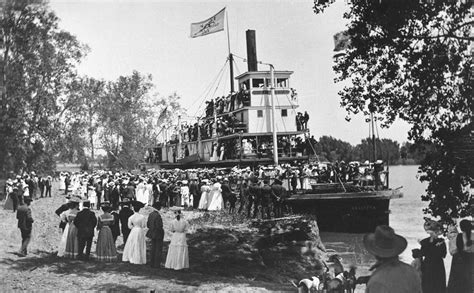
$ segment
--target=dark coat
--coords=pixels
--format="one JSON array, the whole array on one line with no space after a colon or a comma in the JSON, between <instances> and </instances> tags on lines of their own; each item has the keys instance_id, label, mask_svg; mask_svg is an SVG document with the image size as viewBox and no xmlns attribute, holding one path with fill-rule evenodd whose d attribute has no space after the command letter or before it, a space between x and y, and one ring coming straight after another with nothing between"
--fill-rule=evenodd
<instances>
[{"instance_id":1,"label":"dark coat","mask_svg":"<svg viewBox=\"0 0 474 293\"><path fill-rule=\"evenodd\" d=\"M264 184L261 189L261 203L262 205L266 205L269 203L270 203L272 195L272 189L269 184Z\"/></svg>"},{"instance_id":2,"label":"dark coat","mask_svg":"<svg viewBox=\"0 0 474 293\"><path fill-rule=\"evenodd\" d=\"M261 187L256 183L252 183L249 187L249 200L252 202L257 203L260 201L261 197Z\"/></svg>"},{"instance_id":3,"label":"dark coat","mask_svg":"<svg viewBox=\"0 0 474 293\"><path fill-rule=\"evenodd\" d=\"M19 228L23 231L31 231L32 229L32 224L34 221L32 217L31 210L28 205L21 205L20 207L19 205L17 212L18 228Z\"/></svg>"},{"instance_id":4,"label":"dark coat","mask_svg":"<svg viewBox=\"0 0 474 293\"><path fill-rule=\"evenodd\" d=\"M118 213L116 211L112 211L111 213L114 218L114 223L110 227L112 234L113 238L116 239L120 234L120 228L119 223L120 221Z\"/></svg>"},{"instance_id":5,"label":"dark coat","mask_svg":"<svg viewBox=\"0 0 474 293\"><path fill-rule=\"evenodd\" d=\"M425 238L420 242L421 246L421 251L423 258L421 269L422 273L422 286L423 292L427 292L434 293L441 292L446 293L446 280L445 269L443 259L446 255L447 251L445 243L443 239L438 238L431 242L429 238Z\"/></svg>"},{"instance_id":6,"label":"dark coat","mask_svg":"<svg viewBox=\"0 0 474 293\"><path fill-rule=\"evenodd\" d=\"M119 215L120 221L122 233L125 231L131 230L128 227L128 220L130 216L134 214L134 212L128 207L124 207L120 210Z\"/></svg>"},{"instance_id":7,"label":"dark coat","mask_svg":"<svg viewBox=\"0 0 474 293\"><path fill-rule=\"evenodd\" d=\"M77 234L78 238L90 238L94 236L94 228L96 227L97 223L97 219L94 212L93 212L88 208L84 208L83 210L78 213L74 220L74 224L77 228Z\"/></svg>"},{"instance_id":8,"label":"dark coat","mask_svg":"<svg viewBox=\"0 0 474 293\"><path fill-rule=\"evenodd\" d=\"M283 200L287 197L287 192L286 188L279 184L274 184L271 186L272 194L272 200L278 202L282 201Z\"/></svg>"},{"instance_id":9,"label":"dark coat","mask_svg":"<svg viewBox=\"0 0 474 293\"><path fill-rule=\"evenodd\" d=\"M147 237L153 239L159 239L163 240L164 236L163 222L161 216L158 211L156 211L156 210L149 214L147 222L147 226L149 229L146 234Z\"/></svg>"},{"instance_id":10,"label":"dark coat","mask_svg":"<svg viewBox=\"0 0 474 293\"><path fill-rule=\"evenodd\" d=\"M130 199L131 200L135 199L135 187L133 185L129 185L124 189L124 193L123 196Z\"/></svg>"}]
</instances>

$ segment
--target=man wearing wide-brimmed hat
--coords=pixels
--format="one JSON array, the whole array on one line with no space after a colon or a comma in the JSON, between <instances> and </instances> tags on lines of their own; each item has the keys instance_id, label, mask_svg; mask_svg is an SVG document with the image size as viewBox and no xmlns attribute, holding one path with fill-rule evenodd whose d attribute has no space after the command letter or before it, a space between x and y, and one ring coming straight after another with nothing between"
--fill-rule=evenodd
<instances>
[{"instance_id":1,"label":"man wearing wide-brimmed hat","mask_svg":"<svg viewBox=\"0 0 474 293\"><path fill-rule=\"evenodd\" d=\"M398 256L407 248L407 242L405 238L395 233L391 227L384 225L376 227L375 232L364 236L363 241L365 247L369 253L375 256L377 262L373 267L375 269L367 284L366 293L421 293L421 280L417 272L412 266L400 261Z\"/></svg>"}]
</instances>

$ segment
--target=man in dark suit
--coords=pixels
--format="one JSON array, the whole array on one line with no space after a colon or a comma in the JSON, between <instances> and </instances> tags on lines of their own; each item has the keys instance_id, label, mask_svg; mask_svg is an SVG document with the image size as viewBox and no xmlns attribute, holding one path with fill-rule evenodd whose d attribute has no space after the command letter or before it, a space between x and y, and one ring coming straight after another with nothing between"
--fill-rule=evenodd
<instances>
[{"instance_id":1,"label":"man in dark suit","mask_svg":"<svg viewBox=\"0 0 474 293\"><path fill-rule=\"evenodd\" d=\"M21 232L22 242L21 247L18 255L23 257L27 255L27 247L31 239L32 226L33 220L30 207L31 199L30 197L25 197L24 204L18 207L17 213L18 227Z\"/></svg>"},{"instance_id":2,"label":"man in dark suit","mask_svg":"<svg viewBox=\"0 0 474 293\"><path fill-rule=\"evenodd\" d=\"M146 236L151 239L152 244L151 251L151 267L155 268L159 268L161 263L162 256L163 242L164 235L163 222L159 211L161 208L160 202L155 202L152 207L153 207L153 212L150 213L148 217L147 226L149 229L147 232Z\"/></svg>"},{"instance_id":3,"label":"man in dark suit","mask_svg":"<svg viewBox=\"0 0 474 293\"><path fill-rule=\"evenodd\" d=\"M191 179L190 182L189 187L189 191L193 196L193 208L197 209L199 204L200 198L200 189L195 179Z\"/></svg>"},{"instance_id":4,"label":"man in dark suit","mask_svg":"<svg viewBox=\"0 0 474 293\"><path fill-rule=\"evenodd\" d=\"M90 211L90 201L83 201L83 210L78 213L74 220L74 224L77 228L78 246L78 259L89 259L92 242L94 234L94 229L97 223L97 219L94 212ZM86 253L84 257L84 247L86 247Z\"/></svg>"},{"instance_id":5,"label":"man in dark suit","mask_svg":"<svg viewBox=\"0 0 474 293\"><path fill-rule=\"evenodd\" d=\"M45 188L46 190L45 197L48 197L48 193L50 198L51 196L52 182L52 178L51 176L47 176L45 183Z\"/></svg>"},{"instance_id":6,"label":"man in dark suit","mask_svg":"<svg viewBox=\"0 0 474 293\"><path fill-rule=\"evenodd\" d=\"M125 198L123 204L123 205L119 213L119 216L123 238L123 243L125 244L127 240L131 230L128 226L128 221L129 217L133 215L134 213L130 208L130 203L129 203L127 198Z\"/></svg>"},{"instance_id":7,"label":"man in dark suit","mask_svg":"<svg viewBox=\"0 0 474 293\"><path fill-rule=\"evenodd\" d=\"M287 192L286 188L282 186L282 182L280 179L276 178L271 186L272 194L273 210L275 217L281 217L283 216L285 199L287 198Z\"/></svg>"}]
</instances>

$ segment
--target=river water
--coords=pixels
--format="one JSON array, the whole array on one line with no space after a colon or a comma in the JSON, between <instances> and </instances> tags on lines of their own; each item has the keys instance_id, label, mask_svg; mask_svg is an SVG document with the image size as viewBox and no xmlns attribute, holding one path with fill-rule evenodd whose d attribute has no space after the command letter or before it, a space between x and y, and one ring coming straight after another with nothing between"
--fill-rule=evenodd
<instances>
[{"instance_id":1,"label":"river water","mask_svg":"<svg viewBox=\"0 0 474 293\"><path fill-rule=\"evenodd\" d=\"M420 247L418 240L428 237L423 228L424 218L423 209L427 207L427 202L421 201L421 195L424 194L427 184L419 181L417 177L418 166L391 166L389 170L390 172L390 188L396 188L403 185L403 198L391 200L390 205L390 226L394 229L396 233L405 237L408 242L408 247L400 256L402 261L409 263L413 260L411 254L411 249ZM321 238L326 247L329 251L333 250L343 258L343 264L347 267L353 265L357 267L357 275L359 276L371 274L367 269L374 263L374 258L364 249L362 241L363 234L337 233L321 232ZM451 257L449 253L445 259L445 265L447 272L448 277L451 261ZM358 292L363 292L363 286L360 286Z\"/></svg>"}]
</instances>

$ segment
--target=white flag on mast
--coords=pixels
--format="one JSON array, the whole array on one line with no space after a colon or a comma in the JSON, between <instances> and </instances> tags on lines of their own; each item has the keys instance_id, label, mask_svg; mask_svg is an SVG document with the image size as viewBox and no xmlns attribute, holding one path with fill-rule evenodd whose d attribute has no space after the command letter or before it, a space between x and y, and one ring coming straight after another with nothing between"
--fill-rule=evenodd
<instances>
[{"instance_id":1,"label":"white flag on mast","mask_svg":"<svg viewBox=\"0 0 474 293\"><path fill-rule=\"evenodd\" d=\"M224 26L225 6L223 9L213 16L203 21L196 23L192 23L191 26L191 33L189 37L194 38L206 35L224 30Z\"/></svg>"}]
</instances>

